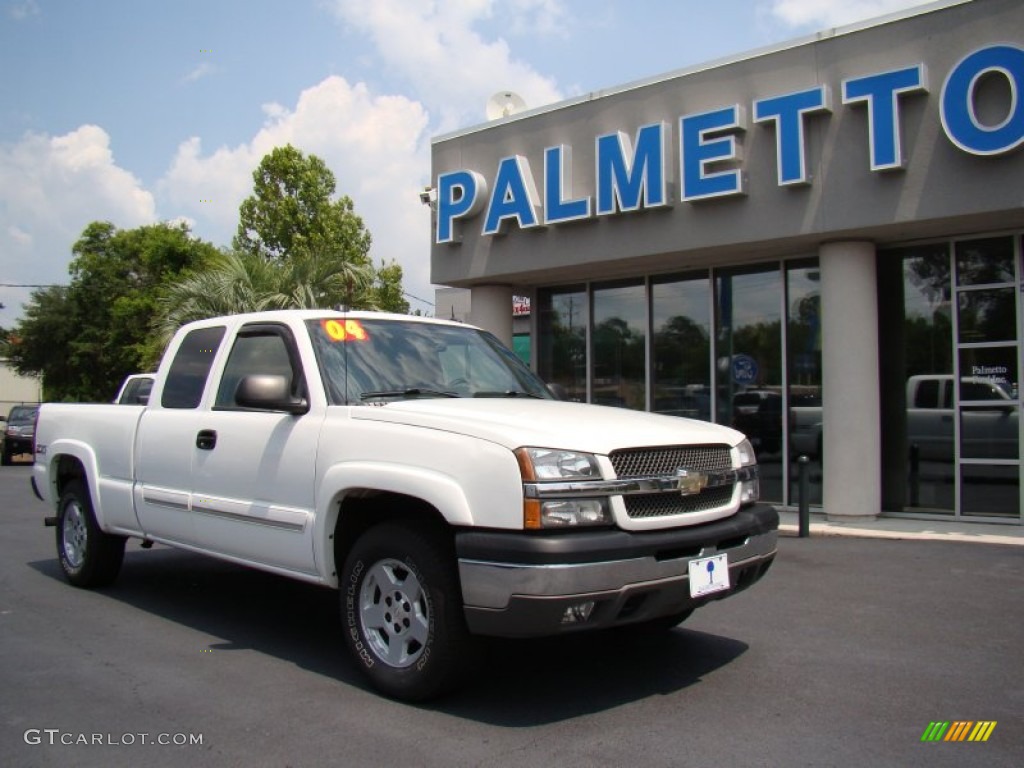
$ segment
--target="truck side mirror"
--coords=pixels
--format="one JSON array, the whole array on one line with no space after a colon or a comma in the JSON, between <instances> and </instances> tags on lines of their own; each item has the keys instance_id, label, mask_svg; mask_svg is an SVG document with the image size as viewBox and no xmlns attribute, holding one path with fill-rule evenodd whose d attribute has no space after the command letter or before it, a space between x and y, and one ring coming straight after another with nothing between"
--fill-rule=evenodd
<instances>
[{"instance_id":1,"label":"truck side mirror","mask_svg":"<svg viewBox=\"0 0 1024 768\"><path fill-rule=\"evenodd\" d=\"M283 375L254 374L245 376L239 381L235 394L235 401L239 406L256 409L282 411L295 415L303 414L309 411L309 402L304 398L291 397L289 380Z\"/></svg>"},{"instance_id":2,"label":"truck side mirror","mask_svg":"<svg viewBox=\"0 0 1024 768\"><path fill-rule=\"evenodd\" d=\"M569 397L568 393L564 386L559 383L552 383L554 382L545 384L549 391L554 395L557 400L568 401Z\"/></svg>"}]
</instances>

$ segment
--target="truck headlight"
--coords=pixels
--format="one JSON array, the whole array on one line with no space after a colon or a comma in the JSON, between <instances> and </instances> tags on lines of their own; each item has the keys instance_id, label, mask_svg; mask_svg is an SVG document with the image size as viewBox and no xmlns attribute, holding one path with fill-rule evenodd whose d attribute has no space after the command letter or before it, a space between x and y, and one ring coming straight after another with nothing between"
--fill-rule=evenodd
<instances>
[{"instance_id":1,"label":"truck headlight","mask_svg":"<svg viewBox=\"0 0 1024 768\"><path fill-rule=\"evenodd\" d=\"M754 477L740 481L740 505L746 505L753 504L759 500L759 481L756 475L757 462L754 450L749 440L745 439L734 449L740 467L754 467Z\"/></svg>"},{"instance_id":2,"label":"truck headlight","mask_svg":"<svg viewBox=\"0 0 1024 768\"><path fill-rule=\"evenodd\" d=\"M524 484L528 484L531 490L524 498L524 529L542 529L608 525L612 522L610 508L606 497L587 497L585 490L577 489L567 492L554 486L559 483L593 480L600 480L601 474L596 459L592 454L564 450L524 447L515 452ZM550 498L544 498L547 490L559 492Z\"/></svg>"},{"instance_id":3,"label":"truck headlight","mask_svg":"<svg viewBox=\"0 0 1024 768\"><path fill-rule=\"evenodd\" d=\"M539 481L584 479L601 477L595 457L590 454L572 451L525 447L517 450L516 454L524 481Z\"/></svg>"}]
</instances>

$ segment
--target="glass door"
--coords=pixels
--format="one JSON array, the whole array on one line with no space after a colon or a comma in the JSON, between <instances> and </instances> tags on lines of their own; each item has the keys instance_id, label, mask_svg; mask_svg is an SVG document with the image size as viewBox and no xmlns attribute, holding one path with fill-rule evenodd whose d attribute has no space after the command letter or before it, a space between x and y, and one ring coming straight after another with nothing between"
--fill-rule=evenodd
<instances>
[{"instance_id":1,"label":"glass door","mask_svg":"<svg viewBox=\"0 0 1024 768\"><path fill-rule=\"evenodd\" d=\"M956 407L955 427L959 475L959 513L971 517L1020 518L1020 362L1018 332L1020 326L1018 301L1020 280L1016 237L1006 236L954 242L956 318L957 375L954 396Z\"/></svg>"}]
</instances>

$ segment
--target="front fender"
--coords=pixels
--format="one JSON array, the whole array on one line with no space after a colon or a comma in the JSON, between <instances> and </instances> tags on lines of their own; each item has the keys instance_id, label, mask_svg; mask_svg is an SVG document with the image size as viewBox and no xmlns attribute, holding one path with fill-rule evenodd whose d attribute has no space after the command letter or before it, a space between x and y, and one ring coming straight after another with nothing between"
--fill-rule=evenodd
<instances>
[{"instance_id":1,"label":"front fender","mask_svg":"<svg viewBox=\"0 0 1024 768\"><path fill-rule=\"evenodd\" d=\"M320 480L317 495L317 509L314 536L314 556L322 575L334 586L336 581L332 535L336 525L341 501L351 491L366 489L409 496L419 499L435 507L449 524L456 526L473 526L473 516L470 504L462 487L452 476L436 470L406 465L372 461L353 461L333 466L326 471Z\"/></svg>"}]
</instances>

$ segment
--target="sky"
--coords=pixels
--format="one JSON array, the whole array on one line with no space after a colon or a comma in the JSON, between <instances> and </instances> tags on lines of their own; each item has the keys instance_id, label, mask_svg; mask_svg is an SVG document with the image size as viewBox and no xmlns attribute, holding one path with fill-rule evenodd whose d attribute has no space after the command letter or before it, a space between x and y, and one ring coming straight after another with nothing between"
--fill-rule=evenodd
<instances>
[{"instance_id":1,"label":"sky","mask_svg":"<svg viewBox=\"0 0 1024 768\"><path fill-rule=\"evenodd\" d=\"M289 143L324 160L336 176L338 194L349 196L373 238L372 259L400 263L410 308L433 313L434 288L430 281L430 215L417 196L430 182L430 144L434 137L486 122L485 103L496 92L512 90L533 108L789 41L824 30L924 4L919 0L357 0L0 0L0 233L0 328L15 325L34 285L67 284L71 248L87 224L103 219L125 229L160 221L186 221L195 236L219 246L231 245L241 201L252 192L252 171L272 148Z\"/></svg>"}]
</instances>

